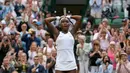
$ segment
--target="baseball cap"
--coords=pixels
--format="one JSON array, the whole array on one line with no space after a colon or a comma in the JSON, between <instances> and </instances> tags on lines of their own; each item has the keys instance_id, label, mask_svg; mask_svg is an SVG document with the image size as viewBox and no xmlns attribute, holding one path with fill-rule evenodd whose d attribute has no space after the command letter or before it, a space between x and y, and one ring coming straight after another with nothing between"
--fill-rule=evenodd
<instances>
[{"instance_id":1,"label":"baseball cap","mask_svg":"<svg viewBox=\"0 0 130 73\"><path fill-rule=\"evenodd\" d=\"M38 22L38 20L37 19L33 19L32 22Z\"/></svg>"},{"instance_id":2,"label":"baseball cap","mask_svg":"<svg viewBox=\"0 0 130 73\"><path fill-rule=\"evenodd\" d=\"M43 24L39 21L38 21L35 23L39 26Z\"/></svg>"},{"instance_id":3,"label":"baseball cap","mask_svg":"<svg viewBox=\"0 0 130 73\"><path fill-rule=\"evenodd\" d=\"M3 20L2 19L1 24L6 24L6 22L7 21Z\"/></svg>"},{"instance_id":4,"label":"baseball cap","mask_svg":"<svg viewBox=\"0 0 130 73\"><path fill-rule=\"evenodd\" d=\"M116 42L112 41L109 43L115 45L115 43Z\"/></svg>"}]
</instances>

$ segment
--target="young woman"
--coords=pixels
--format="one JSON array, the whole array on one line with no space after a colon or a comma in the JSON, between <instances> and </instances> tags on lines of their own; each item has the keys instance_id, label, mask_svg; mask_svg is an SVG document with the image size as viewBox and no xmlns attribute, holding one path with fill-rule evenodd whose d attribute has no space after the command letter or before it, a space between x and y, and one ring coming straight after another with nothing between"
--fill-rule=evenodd
<instances>
[{"instance_id":1,"label":"young woman","mask_svg":"<svg viewBox=\"0 0 130 73\"><path fill-rule=\"evenodd\" d=\"M99 67L99 72L97 73L113 73L113 65L111 63L110 59L107 55L103 57L103 62Z\"/></svg>"},{"instance_id":2,"label":"young woman","mask_svg":"<svg viewBox=\"0 0 130 73\"><path fill-rule=\"evenodd\" d=\"M56 17L50 17L45 19L45 22L48 27L53 33L54 37L56 41L57 53L56 63L55 67L56 73L76 73L76 68L77 68L76 64L73 50L74 46L74 37L73 37L79 28L81 23L80 22L81 16L77 15L75 15L70 17L64 16L63 15L60 19L59 23L61 27L61 31L60 31L51 24L51 20L52 21L56 19ZM73 30L72 28L72 32L68 31L70 24L70 18L72 18L76 20L76 25L75 23Z\"/></svg>"}]
</instances>

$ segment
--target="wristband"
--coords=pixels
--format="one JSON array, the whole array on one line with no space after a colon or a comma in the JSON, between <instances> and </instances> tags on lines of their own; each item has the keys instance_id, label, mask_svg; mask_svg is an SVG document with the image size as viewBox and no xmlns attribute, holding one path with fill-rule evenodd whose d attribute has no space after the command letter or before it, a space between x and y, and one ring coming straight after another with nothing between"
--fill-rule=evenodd
<instances>
[{"instance_id":1,"label":"wristband","mask_svg":"<svg viewBox=\"0 0 130 73\"><path fill-rule=\"evenodd\" d=\"M56 16L56 20L59 20L61 17L60 16Z\"/></svg>"},{"instance_id":2,"label":"wristband","mask_svg":"<svg viewBox=\"0 0 130 73\"><path fill-rule=\"evenodd\" d=\"M71 15L67 15L66 17L70 19L71 17Z\"/></svg>"}]
</instances>

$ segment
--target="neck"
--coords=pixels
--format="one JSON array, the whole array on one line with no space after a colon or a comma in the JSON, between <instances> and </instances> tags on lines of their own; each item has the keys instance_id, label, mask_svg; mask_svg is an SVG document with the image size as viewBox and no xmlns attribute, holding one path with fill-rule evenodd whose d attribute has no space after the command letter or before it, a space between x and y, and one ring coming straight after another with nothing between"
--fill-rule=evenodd
<instances>
[{"instance_id":1,"label":"neck","mask_svg":"<svg viewBox=\"0 0 130 73\"><path fill-rule=\"evenodd\" d=\"M52 48L52 45L49 45L50 48Z\"/></svg>"},{"instance_id":2,"label":"neck","mask_svg":"<svg viewBox=\"0 0 130 73\"><path fill-rule=\"evenodd\" d=\"M68 31L61 31L64 33L68 33Z\"/></svg>"}]
</instances>

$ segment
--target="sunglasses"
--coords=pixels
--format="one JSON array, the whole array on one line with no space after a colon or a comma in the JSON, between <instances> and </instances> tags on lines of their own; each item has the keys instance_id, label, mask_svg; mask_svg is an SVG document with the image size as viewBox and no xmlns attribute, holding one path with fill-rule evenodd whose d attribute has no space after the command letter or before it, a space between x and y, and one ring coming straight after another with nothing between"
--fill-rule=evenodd
<instances>
[{"instance_id":1,"label":"sunglasses","mask_svg":"<svg viewBox=\"0 0 130 73\"><path fill-rule=\"evenodd\" d=\"M93 44L96 45L100 45L98 44Z\"/></svg>"}]
</instances>

